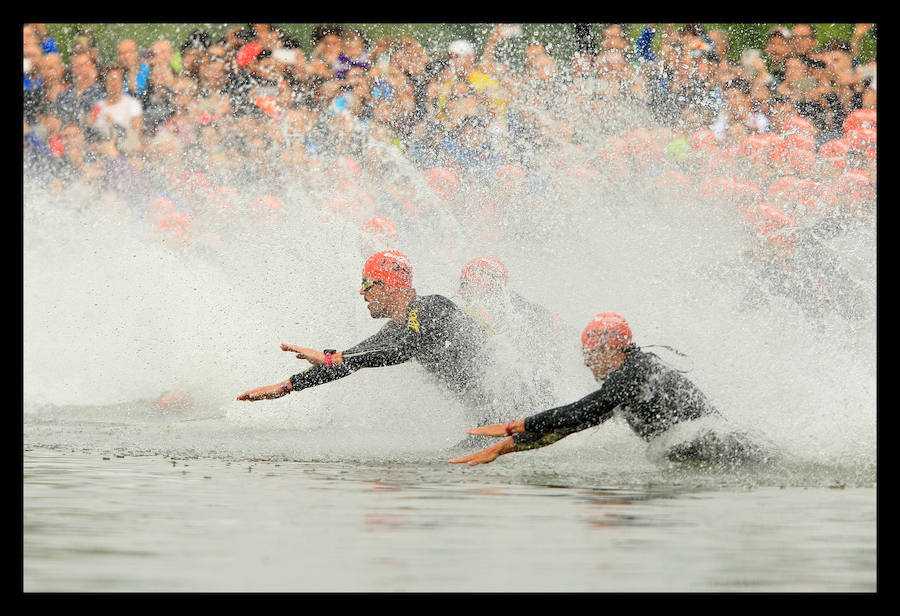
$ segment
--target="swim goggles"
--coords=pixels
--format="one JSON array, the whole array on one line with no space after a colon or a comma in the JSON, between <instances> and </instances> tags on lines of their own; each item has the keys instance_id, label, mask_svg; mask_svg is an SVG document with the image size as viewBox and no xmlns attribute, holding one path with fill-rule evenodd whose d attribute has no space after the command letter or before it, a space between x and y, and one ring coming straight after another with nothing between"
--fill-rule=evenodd
<instances>
[{"instance_id":1,"label":"swim goggles","mask_svg":"<svg viewBox=\"0 0 900 616\"><path fill-rule=\"evenodd\" d=\"M366 278L362 278L362 290L367 293L371 288L378 284L382 284L383 281Z\"/></svg>"}]
</instances>

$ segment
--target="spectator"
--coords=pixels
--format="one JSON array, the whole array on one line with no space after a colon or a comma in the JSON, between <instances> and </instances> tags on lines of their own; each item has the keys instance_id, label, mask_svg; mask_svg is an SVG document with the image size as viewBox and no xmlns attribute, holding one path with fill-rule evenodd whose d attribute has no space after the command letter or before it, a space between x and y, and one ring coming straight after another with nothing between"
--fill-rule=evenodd
<instances>
[{"instance_id":1,"label":"spectator","mask_svg":"<svg viewBox=\"0 0 900 616\"><path fill-rule=\"evenodd\" d=\"M629 45L621 25L617 24L609 24L602 29L600 46L601 52L613 50L624 53L628 53Z\"/></svg>"},{"instance_id":2,"label":"spectator","mask_svg":"<svg viewBox=\"0 0 900 616\"><path fill-rule=\"evenodd\" d=\"M143 109L141 103L137 98L125 93L125 69L117 65L112 65L105 70L105 80L106 96L95 104L89 115L89 124L94 130L108 135L122 133L125 137L124 143L119 145L129 151L137 150L139 146L139 136L143 131Z\"/></svg>"},{"instance_id":3,"label":"spectator","mask_svg":"<svg viewBox=\"0 0 900 616\"><path fill-rule=\"evenodd\" d=\"M758 106L753 104L751 96L751 84L743 79L737 78L728 81L723 85L724 103L721 113L712 126L712 130L719 141L727 141L733 144L739 143L747 135L768 133L769 123L768 119Z\"/></svg>"},{"instance_id":4,"label":"spectator","mask_svg":"<svg viewBox=\"0 0 900 616\"><path fill-rule=\"evenodd\" d=\"M338 61L338 57L342 50L342 42L343 28L339 25L332 24L318 26L314 28L311 34L312 51L310 56L309 69L310 74L323 81L335 77L334 68Z\"/></svg>"},{"instance_id":5,"label":"spectator","mask_svg":"<svg viewBox=\"0 0 900 616\"><path fill-rule=\"evenodd\" d=\"M197 102L199 115L197 119L201 125L218 123L232 114L231 100L226 93L226 88L228 84L228 74L226 70L226 51L224 45L214 44L205 53L205 58L199 63L198 76Z\"/></svg>"},{"instance_id":6,"label":"spectator","mask_svg":"<svg viewBox=\"0 0 900 616\"><path fill-rule=\"evenodd\" d=\"M718 63L724 66L727 62L728 54L730 50L730 39L726 31L720 30L710 30L708 36L712 43L712 52L716 55Z\"/></svg>"},{"instance_id":7,"label":"spectator","mask_svg":"<svg viewBox=\"0 0 900 616\"><path fill-rule=\"evenodd\" d=\"M73 123L62 126L60 133L63 149L63 155L60 161L60 176L64 178L67 183L71 184L81 181L89 182L99 177L102 172L94 153L90 148L84 133L79 124Z\"/></svg>"},{"instance_id":8,"label":"spectator","mask_svg":"<svg viewBox=\"0 0 900 616\"><path fill-rule=\"evenodd\" d=\"M710 125L721 111L721 98L716 77L717 68L716 57L711 51L695 47L700 43L690 42L695 36L691 33L687 38L688 42L683 45L688 49L683 51L680 68L674 75L674 83L677 108L680 114L676 121L678 126L682 126L689 130Z\"/></svg>"},{"instance_id":9,"label":"spectator","mask_svg":"<svg viewBox=\"0 0 900 616\"><path fill-rule=\"evenodd\" d=\"M60 53L55 40L49 33L45 23L33 23L31 24L27 24L26 27L31 27L34 33L36 34L44 54Z\"/></svg>"},{"instance_id":10,"label":"spectator","mask_svg":"<svg viewBox=\"0 0 900 616\"><path fill-rule=\"evenodd\" d=\"M131 39L123 39L117 46L118 65L124 70L124 78L123 89L124 93L135 98L142 98L148 90L150 67L146 62L141 62L137 43Z\"/></svg>"},{"instance_id":11,"label":"spectator","mask_svg":"<svg viewBox=\"0 0 900 616\"><path fill-rule=\"evenodd\" d=\"M171 91L171 114L159 130L177 137L181 144L182 150L194 144L199 124L199 111L195 103L198 86L188 77L184 76L176 79Z\"/></svg>"},{"instance_id":12,"label":"spectator","mask_svg":"<svg viewBox=\"0 0 900 616\"><path fill-rule=\"evenodd\" d=\"M200 63L204 57L204 52L210 45L210 38L208 33L202 30L194 30L186 39L182 44L180 48L181 68L181 72L185 75L193 79L197 80L199 71Z\"/></svg>"},{"instance_id":13,"label":"spectator","mask_svg":"<svg viewBox=\"0 0 900 616\"><path fill-rule=\"evenodd\" d=\"M264 49L268 49L273 51L284 47L284 36L282 32L271 23L251 23L248 29L251 31L256 42L261 45Z\"/></svg>"},{"instance_id":14,"label":"spectator","mask_svg":"<svg viewBox=\"0 0 900 616\"><path fill-rule=\"evenodd\" d=\"M860 72L853 67L853 48L851 44L839 39L833 39L824 45L818 55L819 59L825 63L825 73L831 87L829 100L835 113L831 127L841 128L845 119L852 111L863 108L863 96L866 86ZM832 131L827 137L839 138L836 132Z\"/></svg>"},{"instance_id":15,"label":"spectator","mask_svg":"<svg viewBox=\"0 0 900 616\"><path fill-rule=\"evenodd\" d=\"M63 90L57 97L57 106L64 121L68 122L73 121L78 122L83 128L87 126L88 115L95 105L105 97L105 93L98 80L99 74L95 64L88 53L78 53L72 57L70 64L72 79L72 87Z\"/></svg>"},{"instance_id":16,"label":"spectator","mask_svg":"<svg viewBox=\"0 0 900 616\"><path fill-rule=\"evenodd\" d=\"M97 48L95 37L91 34L86 32L78 34L73 40L70 50L70 58L74 58L78 54L87 54L95 69L100 75L102 63L98 46Z\"/></svg>"},{"instance_id":17,"label":"spectator","mask_svg":"<svg viewBox=\"0 0 900 616\"><path fill-rule=\"evenodd\" d=\"M49 36L45 23L30 23L23 26L23 45L26 47L31 45L35 45L40 49L42 54L49 53L59 53L54 39Z\"/></svg>"},{"instance_id":18,"label":"spectator","mask_svg":"<svg viewBox=\"0 0 900 616\"><path fill-rule=\"evenodd\" d=\"M27 122L32 123L35 121L35 114L37 106L40 100L41 90L43 79L41 75L41 68L43 57L43 52L39 44L35 43L28 43L23 47L24 65L23 70L24 104L25 118Z\"/></svg>"},{"instance_id":19,"label":"spectator","mask_svg":"<svg viewBox=\"0 0 900 616\"><path fill-rule=\"evenodd\" d=\"M811 24L796 24L791 29L790 43L793 56L802 58L810 56L814 52L818 46L818 41L816 37L815 27Z\"/></svg>"},{"instance_id":20,"label":"spectator","mask_svg":"<svg viewBox=\"0 0 900 616\"><path fill-rule=\"evenodd\" d=\"M70 87L66 80L66 69L61 56L57 53L47 53L42 57L40 68L41 75L40 104L48 106L49 110L62 119L66 117L63 109L59 103L59 96Z\"/></svg>"},{"instance_id":21,"label":"spectator","mask_svg":"<svg viewBox=\"0 0 900 616\"><path fill-rule=\"evenodd\" d=\"M35 110L33 125L25 124L25 163L36 172L49 177L57 177L59 169L59 160L63 152L63 147L60 134L62 123L58 117L51 113L44 107Z\"/></svg>"},{"instance_id":22,"label":"spectator","mask_svg":"<svg viewBox=\"0 0 900 616\"><path fill-rule=\"evenodd\" d=\"M145 133L153 136L174 113L174 104L172 100L174 83L174 78L170 76L168 70L151 70L148 81L147 90L143 98L144 114L143 121Z\"/></svg>"},{"instance_id":23,"label":"spectator","mask_svg":"<svg viewBox=\"0 0 900 616\"><path fill-rule=\"evenodd\" d=\"M157 86L168 88L172 87L180 70L175 68L180 65L180 59L176 60L174 49L171 43L164 39L158 39L150 48L150 69L152 80Z\"/></svg>"},{"instance_id":24,"label":"spectator","mask_svg":"<svg viewBox=\"0 0 900 616\"><path fill-rule=\"evenodd\" d=\"M790 30L781 26L776 26L769 31L764 49L767 57L767 64L768 72L774 78L773 88L778 86L784 80L785 66L785 62L792 54L792 50L790 42L791 36Z\"/></svg>"}]
</instances>

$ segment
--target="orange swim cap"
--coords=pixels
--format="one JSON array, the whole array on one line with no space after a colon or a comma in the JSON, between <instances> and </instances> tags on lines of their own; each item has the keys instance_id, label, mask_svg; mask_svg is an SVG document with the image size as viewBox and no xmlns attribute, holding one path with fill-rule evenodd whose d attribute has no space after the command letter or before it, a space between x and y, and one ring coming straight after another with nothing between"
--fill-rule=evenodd
<instances>
[{"instance_id":1,"label":"orange swim cap","mask_svg":"<svg viewBox=\"0 0 900 616\"><path fill-rule=\"evenodd\" d=\"M632 341L632 332L626 320L620 315L616 313L601 313L594 316L582 332L582 345L585 350L593 350L596 346L601 344L616 349L622 349L630 345Z\"/></svg>"},{"instance_id":2,"label":"orange swim cap","mask_svg":"<svg viewBox=\"0 0 900 616\"><path fill-rule=\"evenodd\" d=\"M480 257L471 260L463 267L460 277L460 281L473 283L490 290L497 290L505 286L508 280L508 273L506 268L500 260L492 257Z\"/></svg>"},{"instance_id":3,"label":"orange swim cap","mask_svg":"<svg viewBox=\"0 0 900 616\"><path fill-rule=\"evenodd\" d=\"M412 268L410 260L405 254L393 250L389 250L376 253L367 259L364 265L362 274L364 278L380 281L391 286L408 290L412 290Z\"/></svg>"},{"instance_id":4,"label":"orange swim cap","mask_svg":"<svg viewBox=\"0 0 900 616\"><path fill-rule=\"evenodd\" d=\"M845 120L842 128L845 135L850 131L862 128L876 128L877 120L877 111L874 109L857 109L849 114Z\"/></svg>"},{"instance_id":5,"label":"orange swim cap","mask_svg":"<svg viewBox=\"0 0 900 616\"><path fill-rule=\"evenodd\" d=\"M773 203L758 204L753 213L751 222L755 228L757 236L770 242L787 246L793 246L796 235L796 224L795 219Z\"/></svg>"},{"instance_id":6,"label":"orange swim cap","mask_svg":"<svg viewBox=\"0 0 900 616\"><path fill-rule=\"evenodd\" d=\"M363 232L378 234L384 234L396 239L397 235L396 227L394 223L390 218L379 216L374 216L366 221L362 227Z\"/></svg>"},{"instance_id":7,"label":"orange swim cap","mask_svg":"<svg viewBox=\"0 0 900 616\"><path fill-rule=\"evenodd\" d=\"M427 170L424 174L424 178L431 188L440 196L445 199L452 199L457 195L460 189L460 181L457 175L447 168L439 167Z\"/></svg>"}]
</instances>

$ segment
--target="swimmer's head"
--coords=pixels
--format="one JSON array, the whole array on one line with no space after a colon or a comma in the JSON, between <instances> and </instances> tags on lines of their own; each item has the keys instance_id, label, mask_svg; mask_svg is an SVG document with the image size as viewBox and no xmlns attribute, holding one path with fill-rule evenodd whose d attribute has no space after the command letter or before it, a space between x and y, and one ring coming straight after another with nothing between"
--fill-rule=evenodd
<instances>
[{"instance_id":1,"label":"swimmer's head","mask_svg":"<svg viewBox=\"0 0 900 616\"><path fill-rule=\"evenodd\" d=\"M473 299L479 296L486 297L495 296L504 290L508 281L508 272L505 266L500 260L493 257L479 257L469 261L462 269L459 281L459 294L465 298Z\"/></svg>"}]
</instances>

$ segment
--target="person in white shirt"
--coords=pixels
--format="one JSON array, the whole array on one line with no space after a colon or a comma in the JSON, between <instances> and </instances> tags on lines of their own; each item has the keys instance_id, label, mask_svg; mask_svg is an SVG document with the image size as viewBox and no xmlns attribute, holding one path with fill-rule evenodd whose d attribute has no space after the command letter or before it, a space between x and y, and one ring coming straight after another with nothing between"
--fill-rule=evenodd
<instances>
[{"instance_id":1,"label":"person in white shirt","mask_svg":"<svg viewBox=\"0 0 900 616\"><path fill-rule=\"evenodd\" d=\"M115 65L107 69L105 76L106 97L94 105L90 114L90 121L94 129L105 132L117 126L124 130L126 135L130 138L136 138L143 131L143 124L142 120L143 110L140 100L123 92L124 78L124 70L120 67Z\"/></svg>"}]
</instances>

